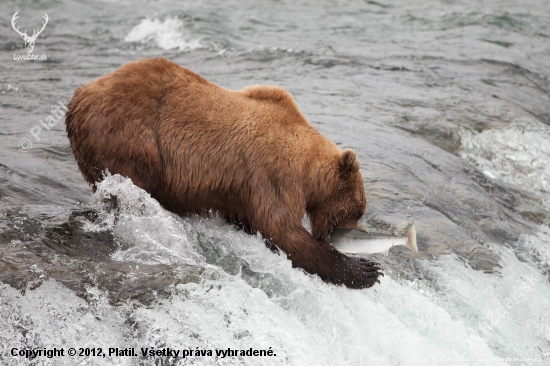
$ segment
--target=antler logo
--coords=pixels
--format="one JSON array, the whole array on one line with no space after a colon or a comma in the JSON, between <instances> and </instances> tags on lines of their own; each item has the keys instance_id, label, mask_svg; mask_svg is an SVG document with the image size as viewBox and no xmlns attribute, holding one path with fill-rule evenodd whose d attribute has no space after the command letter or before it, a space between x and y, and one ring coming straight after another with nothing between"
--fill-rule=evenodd
<instances>
[{"instance_id":1,"label":"antler logo","mask_svg":"<svg viewBox=\"0 0 550 366\"><path fill-rule=\"evenodd\" d=\"M25 32L20 32L18 26L17 28L15 22L18 17L18 11L16 11L12 19L12 26L17 33L19 33L25 42L25 46L28 54L32 53L34 46L36 40L39 34L43 31L47 24L49 19L46 13L43 17L45 21L42 24L42 29L38 30L34 30L33 35L29 37L26 32L27 31L25 28Z\"/></svg>"}]
</instances>

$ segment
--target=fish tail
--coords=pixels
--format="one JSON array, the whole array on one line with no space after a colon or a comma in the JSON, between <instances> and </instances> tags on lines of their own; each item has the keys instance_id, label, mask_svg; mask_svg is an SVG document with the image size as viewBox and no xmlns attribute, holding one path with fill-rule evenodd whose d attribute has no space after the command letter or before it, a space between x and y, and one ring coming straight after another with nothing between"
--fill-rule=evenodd
<instances>
[{"instance_id":1,"label":"fish tail","mask_svg":"<svg viewBox=\"0 0 550 366\"><path fill-rule=\"evenodd\" d=\"M358 223L357 225L357 229L367 232L368 232L368 231L365 225L361 223Z\"/></svg>"},{"instance_id":2,"label":"fish tail","mask_svg":"<svg viewBox=\"0 0 550 366\"><path fill-rule=\"evenodd\" d=\"M408 241L406 245L407 248L414 252L418 253L418 249L416 239L416 233L415 224L413 223L407 227L406 231L406 235L408 239Z\"/></svg>"}]
</instances>

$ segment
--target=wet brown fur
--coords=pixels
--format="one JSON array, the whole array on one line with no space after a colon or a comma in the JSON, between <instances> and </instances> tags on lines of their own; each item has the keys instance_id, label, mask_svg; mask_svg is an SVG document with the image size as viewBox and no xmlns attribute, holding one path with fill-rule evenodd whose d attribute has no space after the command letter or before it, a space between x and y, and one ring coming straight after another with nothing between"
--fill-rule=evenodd
<instances>
[{"instance_id":1,"label":"wet brown fur","mask_svg":"<svg viewBox=\"0 0 550 366\"><path fill-rule=\"evenodd\" d=\"M134 184L146 190L166 208L181 215L216 212L251 233L258 231L287 254L293 265L330 282L356 288L373 286L380 274L375 263L348 258L333 249L325 240L332 229L339 227L355 227L366 206L363 183L355 153L351 150L343 151L316 130L302 115L290 93L281 88L272 86L251 86L239 91L230 91L209 82L197 74L165 59L155 58L128 63L113 72L77 89L68 107L66 126L73 153L85 180L92 185L101 180L105 170L131 178ZM313 236L304 229L301 222L305 212L310 218Z\"/></svg>"}]
</instances>

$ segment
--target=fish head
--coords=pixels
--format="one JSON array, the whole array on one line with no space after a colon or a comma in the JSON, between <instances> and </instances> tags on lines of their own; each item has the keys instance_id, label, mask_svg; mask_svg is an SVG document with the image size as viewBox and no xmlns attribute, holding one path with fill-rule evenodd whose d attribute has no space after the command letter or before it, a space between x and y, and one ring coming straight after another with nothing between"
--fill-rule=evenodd
<instances>
[{"instance_id":1,"label":"fish head","mask_svg":"<svg viewBox=\"0 0 550 366\"><path fill-rule=\"evenodd\" d=\"M354 151L347 149L337 159L338 168L334 177L326 182L332 187L331 193L328 197L324 197L321 202L314 206L308 208L308 215L311 224L312 234L317 240L330 244L332 242L331 235L334 230L340 228L354 229L358 227L359 222L365 213L367 203L362 175L359 170L359 165Z\"/></svg>"}]
</instances>

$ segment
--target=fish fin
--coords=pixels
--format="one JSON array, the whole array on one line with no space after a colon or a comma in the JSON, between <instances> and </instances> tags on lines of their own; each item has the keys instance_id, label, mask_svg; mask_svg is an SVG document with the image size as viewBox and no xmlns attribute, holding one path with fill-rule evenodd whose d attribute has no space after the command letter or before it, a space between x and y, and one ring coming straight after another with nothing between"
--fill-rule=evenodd
<instances>
[{"instance_id":1,"label":"fish fin","mask_svg":"<svg viewBox=\"0 0 550 366\"><path fill-rule=\"evenodd\" d=\"M389 249L386 250L379 253L381 253L385 256L388 256L389 254Z\"/></svg>"},{"instance_id":2,"label":"fish fin","mask_svg":"<svg viewBox=\"0 0 550 366\"><path fill-rule=\"evenodd\" d=\"M419 253L416 240L416 233L415 224L413 223L407 227L406 231L406 235L408 239L408 241L406 245L407 248L414 252Z\"/></svg>"}]
</instances>

